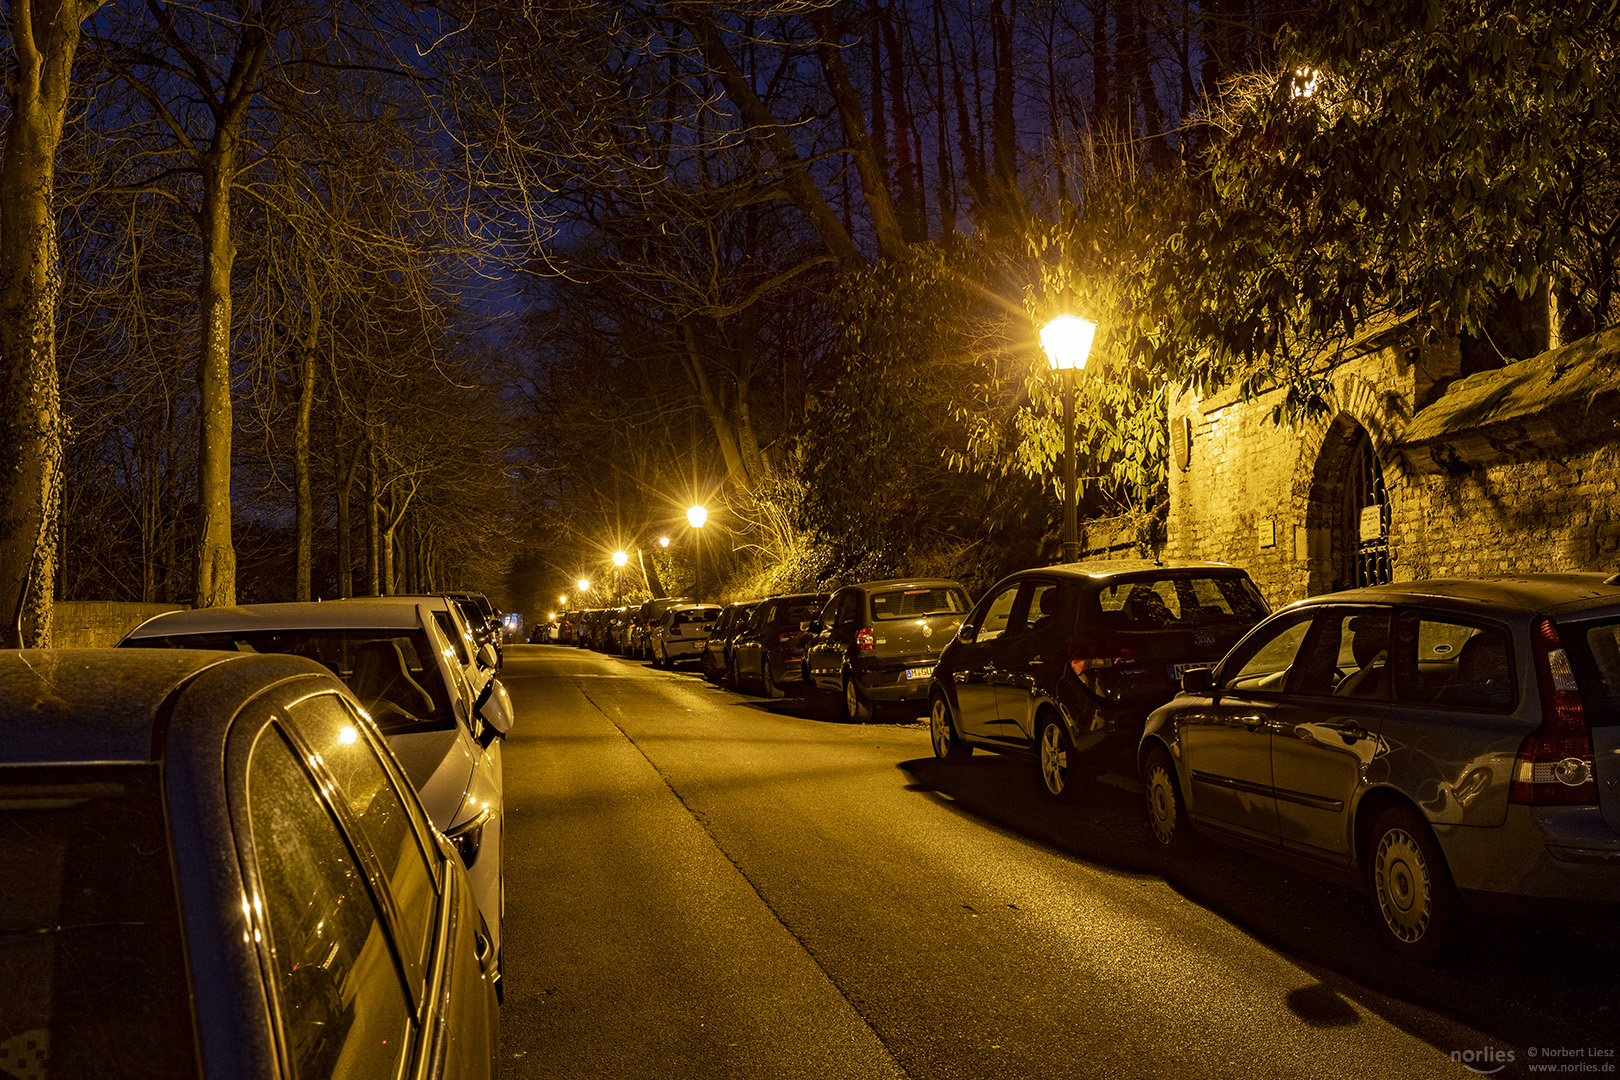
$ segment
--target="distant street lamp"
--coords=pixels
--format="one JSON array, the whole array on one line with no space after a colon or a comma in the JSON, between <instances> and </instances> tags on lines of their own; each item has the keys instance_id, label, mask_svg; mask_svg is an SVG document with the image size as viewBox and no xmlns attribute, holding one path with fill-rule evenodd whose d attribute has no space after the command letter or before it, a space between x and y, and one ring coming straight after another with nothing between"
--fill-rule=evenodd
<instances>
[{"instance_id":1,"label":"distant street lamp","mask_svg":"<svg viewBox=\"0 0 1620 1080\"><path fill-rule=\"evenodd\" d=\"M578 590L582 593L589 592L591 582L585 578L581 578L577 583Z\"/></svg>"},{"instance_id":2,"label":"distant street lamp","mask_svg":"<svg viewBox=\"0 0 1620 1080\"><path fill-rule=\"evenodd\" d=\"M621 550L614 553L613 562L616 568L616 594L615 605L622 605L622 572L628 561L628 554Z\"/></svg>"},{"instance_id":3,"label":"distant street lamp","mask_svg":"<svg viewBox=\"0 0 1620 1080\"><path fill-rule=\"evenodd\" d=\"M559 601L559 605L566 607L568 603L568 596L565 594L560 594L558 599Z\"/></svg>"},{"instance_id":4,"label":"distant street lamp","mask_svg":"<svg viewBox=\"0 0 1620 1080\"><path fill-rule=\"evenodd\" d=\"M707 521L707 510L702 504L691 506L687 511L687 517L690 527L698 531L698 535L694 555L694 598L701 601L702 597L702 588L701 583L702 573L703 551L701 536L701 530Z\"/></svg>"},{"instance_id":5,"label":"distant street lamp","mask_svg":"<svg viewBox=\"0 0 1620 1080\"><path fill-rule=\"evenodd\" d=\"M1074 400L1076 371L1084 369L1097 327L1095 322L1068 315L1053 318L1041 331L1040 340L1052 369L1064 372L1064 417L1065 441L1063 538L1060 557L1063 562L1073 562L1079 559L1080 551L1077 522Z\"/></svg>"}]
</instances>

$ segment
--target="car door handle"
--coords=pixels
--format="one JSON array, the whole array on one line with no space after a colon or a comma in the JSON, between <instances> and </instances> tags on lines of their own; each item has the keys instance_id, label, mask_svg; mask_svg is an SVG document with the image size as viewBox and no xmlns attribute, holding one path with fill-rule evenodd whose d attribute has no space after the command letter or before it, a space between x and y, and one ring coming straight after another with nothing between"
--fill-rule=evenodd
<instances>
[{"instance_id":1,"label":"car door handle","mask_svg":"<svg viewBox=\"0 0 1620 1080\"><path fill-rule=\"evenodd\" d=\"M1371 736L1367 730L1354 721L1342 721L1344 722L1320 725L1324 730L1331 731L1339 735L1347 745Z\"/></svg>"},{"instance_id":2,"label":"car door handle","mask_svg":"<svg viewBox=\"0 0 1620 1080\"><path fill-rule=\"evenodd\" d=\"M1258 715L1248 715L1235 718L1235 725L1240 724L1247 729L1252 732L1257 730L1265 724L1265 718Z\"/></svg>"}]
</instances>

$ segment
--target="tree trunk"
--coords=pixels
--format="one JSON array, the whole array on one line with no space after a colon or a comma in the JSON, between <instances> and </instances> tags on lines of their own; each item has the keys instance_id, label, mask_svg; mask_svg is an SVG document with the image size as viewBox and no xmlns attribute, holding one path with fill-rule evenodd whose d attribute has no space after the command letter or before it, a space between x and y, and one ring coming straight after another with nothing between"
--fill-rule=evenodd
<instances>
[{"instance_id":1,"label":"tree trunk","mask_svg":"<svg viewBox=\"0 0 1620 1080\"><path fill-rule=\"evenodd\" d=\"M885 256L896 256L904 250L905 239L887 188L881 146L867 130L858 94L849 79L836 38L836 28L824 8L812 14L811 19L818 35L817 54L828 90L838 111L849 151L857 172L881 250Z\"/></svg>"},{"instance_id":2,"label":"tree trunk","mask_svg":"<svg viewBox=\"0 0 1620 1080\"><path fill-rule=\"evenodd\" d=\"M0 162L0 647L50 644L64 435L55 352L55 316L60 287L57 229L52 206L56 157L64 127L72 65L82 21L101 5L85 0L12 0L10 26L15 68L8 72L9 117Z\"/></svg>"},{"instance_id":3,"label":"tree trunk","mask_svg":"<svg viewBox=\"0 0 1620 1080\"><path fill-rule=\"evenodd\" d=\"M380 503L381 493L378 481L376 448L368 438L366 449L367 465L367 513L366 526L367 548L367 582L370 595L379 596L384 595L380 561L381 545L380 528L381 508Z\"/></svg>"},{"instance_id":4,"label":"tree trunk","mask_svg":"<svg viewBox=\"0 0 1620 1080\"><path fill-rule=\"evenodd\" d=\"M792 201L808 218L829 251L842 266L858 266L865 262L853 240L819 190L782 125L759 98L727 49L706 5L683 3L676 8L677 15L694 35L705 61L742 117L753 130L752 137L760 139L771 153L782 172L783 187Z\"/></svg>"},{"instance_id":5,"label":"tree trunk","mask_svg":"<svg viewBox=\"0 0 1620 1080\"><path fill-rule=\"evenodd\" d=\"M297 544L296 559L296 600L308 602L312 595L313 533L314 508L311 487L311 422L316 383L315 353L321 326L321 313L318 305L312 305L309 328L300 349L300 391L296 415L294 437L294 475Z\"/></svg>"},{"instance_id":6,"label":"tree trunk","mask_svg":"<svg viewBox=\"0 0 1620 1080\"><path fill-rule=\"evenodd\" d=\"M234 174L234 139L222 132L215 149L203 161L203 192L200 216L203 245L203 261L199 292L202 326L202 352L199 360L200 448L198 467L198 539L195 602L197 607L230 606L235 604L235 560L231 516L231 456L233 417L230 370L232 306L231 277L234 255L230 217L230 191Z\"/></svg>"},{"instance_id":7,"label":"tree trunk","mask_svg":"<svg viewBox=\"0 0 1620 1080\"><path fill-rule=\"evenodd\" d=\"M334 489L336 512L338 579L338 596L346 598L354 595L351 500L352 490L362 458L362 444L356 443L345 462L345 449L339 438L338 419L334 416L333 423L334 471Z\"/></svg>"}]
</instances>

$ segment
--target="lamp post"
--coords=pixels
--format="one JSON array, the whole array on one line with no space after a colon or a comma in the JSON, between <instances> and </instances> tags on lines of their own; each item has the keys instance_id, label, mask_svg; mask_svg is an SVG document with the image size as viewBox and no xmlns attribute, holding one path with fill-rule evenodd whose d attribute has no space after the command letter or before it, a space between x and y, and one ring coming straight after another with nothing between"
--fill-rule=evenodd
<instances>
[{"instance_id":1,"label":"lamp post","mask_svg":"<svg viewBox=\"0 0 1620 1080\"><path fill-rule=\"evenodd\" d=\"M1075 316L1063 315L1053 319L1041 329L1040 340L1052 369L1064 372L1064 417L1065 439L1063 538L1060 557L1063 562L1077 561L1080 553L1077 523L1074 399L1076 371L1084 369L1096 329L1096 323Z\"/></svg>"},{"instance_id":2,"label":"lamp post","mask_svg":"<svg viewBox=\"0 0 1620 1080\"><path fill-rule=\"evenodd\" d=\"M702 571L703 551L701 539L701 531L707 520L707 510L702 504L691 506L687 511L687 517L690 527L698 532L694 556L695 561L694 578L694 587L695 599L702 601L701 579Z\"/></svg>"},{"instance_id":3,"label":"lamp post","mask_svg":"<svg viewBox=\"0 0 1620 1080\"><path fill-rule=\"evenodd\" d=\"M622 605L622 576L623 568L627 565L628 557L627 553L621 550L615 552L613 556L613 562L616 568L616 605Z\"/></svg>"}]
</instances>

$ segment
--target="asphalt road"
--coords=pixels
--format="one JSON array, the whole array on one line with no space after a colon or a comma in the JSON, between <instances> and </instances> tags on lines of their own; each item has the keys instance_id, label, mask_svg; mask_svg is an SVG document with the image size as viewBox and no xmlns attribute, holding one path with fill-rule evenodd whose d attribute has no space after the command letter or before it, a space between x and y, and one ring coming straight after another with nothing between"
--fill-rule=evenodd
<instances>
[{"instance_id":1,"label":"asphalt road","mask_svg":"<svg viewBox=\"0 0 1620 1080\"><path fill-rule=\"evenodd\" d=\"M1561 1075L1614 1073L1620 1041L1620 928L1599 924L1552 927L1491 923L1473 927L1472 948L1443 969L1406 964L1385 951L1360 896L1218 846L1173 864L1153 848L1129 783L1099 784L1073 805L1053 806L1040 791L1033 764L980 754L961 767L935 762L920 718L851 726L823 719L797 701L767 702L710 686L698 676L561 646L509 646L503 676L518 710L504 758L508 820L504 1077L1036 1078L1077 1077L1412 1077L1472 1075L1453 1055L1497 1076L1529 1076L1537 1063L1577 1066Z\"/></svg>"}]
</instances>

